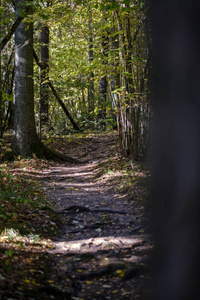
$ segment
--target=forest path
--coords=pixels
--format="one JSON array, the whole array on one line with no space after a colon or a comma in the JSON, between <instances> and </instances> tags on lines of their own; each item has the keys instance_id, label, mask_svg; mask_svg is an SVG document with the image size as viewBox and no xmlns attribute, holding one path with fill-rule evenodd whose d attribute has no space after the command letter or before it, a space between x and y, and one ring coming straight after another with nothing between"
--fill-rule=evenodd
<instances>
[{"instance_id":1,"label":"forest path","mask_svg":"<svg viewBox=\"0 0 200 300\"><path fill-rule=\"evenodd\" d=\"M42 184L50 202L63 220L60 237L55 239L53 243L53 249L49 251L53 261L51 279L53 283L58 282L59 288L54 286L54 299L94 299L138 299L142 297L143 281L146 275L145 261L150 244L149 237L145 234L144 225L141 218L141 211L144 207L138 207L134 200L130 201L128 195L119 193L106 178L97 176L99 162L103 161L116 151L116 135L108 136L104 135L97 138L92 138L78 145L72 145L67 150L66 154L86 161L78 165L58 164L52 165L43 175Z\"/></svg>"}]
</instances>

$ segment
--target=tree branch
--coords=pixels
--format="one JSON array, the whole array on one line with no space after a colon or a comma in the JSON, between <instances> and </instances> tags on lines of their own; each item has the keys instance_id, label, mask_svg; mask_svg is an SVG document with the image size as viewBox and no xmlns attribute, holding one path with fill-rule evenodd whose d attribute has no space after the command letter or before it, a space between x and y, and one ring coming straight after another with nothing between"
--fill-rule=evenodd
<instances>
[{"instance_id":1,"label":"tree branch","mask_svg":"<svg viewBox=\"0 0 200 300\"><path fill-rule=\"evenodd\" d=\"M47 83L51 89L56 99L62 108L66 115L69 119L74 129L78 131L80 130L77 124L74 120L70 113L66 107L64 103L58 95L53 85L50 81L47 81ZM42 62L41 63L34 49L33 47L33 56L38 66L42 69L44 69L44 66Z\"/></svg>"},{"instance_id":2,"label":"tree branch","mask_svg":"<svg viewBox=\"0 0 200 300\"><path fill-rule=\"evenodd\" d=\"M25 17L19 17L19 19L18 17L12 26L9 32L3 39L0 44L0 51L4 50L3 49L9 41L11 38L16 29L19 25L23 19Z\"/></svg>"}]
</instances>

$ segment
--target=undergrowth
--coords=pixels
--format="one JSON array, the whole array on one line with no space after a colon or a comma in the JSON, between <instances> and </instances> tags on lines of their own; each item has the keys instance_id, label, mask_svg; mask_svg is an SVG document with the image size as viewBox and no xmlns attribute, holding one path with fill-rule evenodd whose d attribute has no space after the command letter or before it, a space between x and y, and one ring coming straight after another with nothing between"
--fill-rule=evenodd
<instances>
[{"instance_id":1,"label":"undergrowth","mask_svg":"<svg viewBox=\"0 0 200 300\"><path fill-rule=\"evenodd\" d=\"M104 179L109 182L109 185L112 185L114 189L118 188L118 191L123 192L134 193L136 186L142 186L146 188L150 186L150 179L151 177L150 170L146 163L142 162L133 162L133 160L129 158L122 158L118 155L114 155L109 158L99 163L96 174L96 178L100 178Z\"/></svg>"},{"instance_id":2,"label":"undergrowth","mask_svg":"<svg viewBox=\"0 0 200 300\"><path fill-rule=\"evenodd\" d=\"M28 235L32 234L39 235L46 237L52 234L57 226L57 215L53 213L53 210L50 210L52 216L48 216L47 212L43 209L46 207L46 200L37 179L37 175L43 168L47 166L47 162L34 159L26 160L22 159L11 163L9 162L0 165L0 233L8 229L13 229L23 235Z\"/></svg>"}]
</instances>

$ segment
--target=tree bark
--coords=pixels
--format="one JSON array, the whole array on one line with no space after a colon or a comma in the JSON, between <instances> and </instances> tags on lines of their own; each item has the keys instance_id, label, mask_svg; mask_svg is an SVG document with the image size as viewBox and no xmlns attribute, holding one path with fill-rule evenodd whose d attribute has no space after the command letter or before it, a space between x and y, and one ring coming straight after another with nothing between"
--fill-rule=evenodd
<instances>
[{"instance_id":1,"label":"tree bark","mask_svg":"<svg viewBox=\"0 0 200 300\"><path fill-rule=\"evenodd\" d=\"M106 74L100 78L99 85L99 110L98 117L99 125L100 129L105 129L106 123L105 124L106 114L106 103L107 99L108 81L107 74ZM101 49L102 55L102 60L104 65L107 65L108 55L107 50L108 52L108 37L103 34L102 39Z\"/></svg>"},{"instance_id":2,"label":"tree bark","mask_svg":"<svg viewBox=\"0 0 200 300\"><path fill-rule=\"evenodd\" d=\"M112 108L111 117L113 120L113 129L117 129L117 125L115 125L115 123L117 124L117 116L118 110L117 108L119 100L116 92L113 92L118 88L119 88L120 79L119 66L119 56L115 54L118 52L119 46L118 34L113 37L112 35L110 38L110 42L111 40L110 46L113 59L113 61L111 64L112 71L111 73L110 80L111 92ZM116 32L116 30L114 26L112 30L114 32L112 33Z\"/></svg>"},{"instance_id":3,"label":"tree bark","mask_svg":"<svg viewBox=\"0 0 200 300\"><path fill-rule=\"evenodd\" d=\"M34 95L33 72L33 54L29 45L33 45L33 23L21 22L16 29L15 34L15 97L14 120L14 126L12 144L13 149L18 153L24 157L32 156L33 151L32 147L38 140L36 132L35 124L34 111ZM16 14L16 19L18 19L20 12L25 10L25 2L20 0L15 0Z\"/></svg>"},{"instance_id":4,"label":"tree bark","mask_svg":"<svg viewBox=\"0 0 200 300\"><path fill-rule=\"evenodd\" d=\"M15 96L14 119L14 123L12 143L11 144L15 155L19 155L23 157L32 157L34 153L37 157L42 158L63 160L71 162L77 162L77 160L65 156L49 149L42 143L37 135L36 130L34 114L34 95L33 72L33 22L22 22L17 28L15 32ZM16 18L18 18L21 11L25 11L26 1L17 0L15 1L16 13ZM6 160L6 154L4 158Z\"/></svg>"},{"instance_id":5,"label":"tree bark","mask_svg":"<svg viewBox=\"0 0 200 300\"><path fill-rule=\"evenodd\" d=\"M1 66L2 62L1 53L2 50L0 48L0 137L4 136L3 135L2 123L2 119L3 116L2 111L3 101L2 96L2 70ZM1 23L0 25L0 35L1 33ZM2 18L0 15L0 20L1 22ZM0 6L1 4L1 0L0 1Z\"/></svg>"},{"instance_id":6,"label":"tree bark","mask_svg":"<svg viewBox=\"0 0 200 300\"><path fill-rule=\"evenodd\" d=\"M48 114L49 108L49 88L48 84L49 76L49 30L48 26L42 26L41 33L41 41L40 39L41 45L41 60L43 67L40 71L40 122L40 129L42 130L45 125L47 126L48 124L49 118Z\"/></svg>"},{"instance_id":7,"label":"tree bark","mask_svg":"<svg viewBox=\"0 0 200 300\"><path fill-rule=\"evenodd\" d=\"M89 81L88 94L88 98L89 114L89 118L91 118L91 114L94 110L94 72L92 71L89 76ZM89 8L89 28L89 64L91 65L94 59L93 46L93 26L92 15L92 11L90 7Z\"/></svg>"}]
</instances>

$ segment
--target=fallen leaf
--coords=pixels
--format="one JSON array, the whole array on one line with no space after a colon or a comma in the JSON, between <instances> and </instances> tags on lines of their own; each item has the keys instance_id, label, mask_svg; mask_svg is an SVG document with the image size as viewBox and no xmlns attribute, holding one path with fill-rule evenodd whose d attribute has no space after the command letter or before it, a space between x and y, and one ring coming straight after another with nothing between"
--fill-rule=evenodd
<instances>
[{"instance_id":1,"label":"fallen leaf","mask_svg":"<svg viewBox=\"0 0 200 300\"><path fill-rule=\"evenodd\" d=\"M117 271L116 269L116 274L117 272L118 276L122 278L123 276L124 278L125 272L122 270L118 269Z\"/></svg>"}]
</instances>

